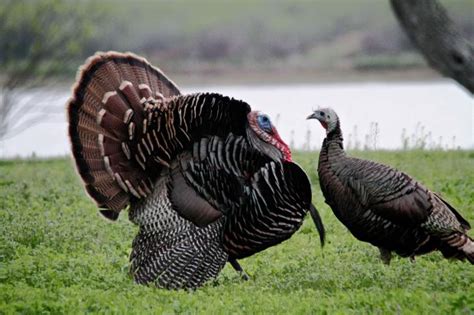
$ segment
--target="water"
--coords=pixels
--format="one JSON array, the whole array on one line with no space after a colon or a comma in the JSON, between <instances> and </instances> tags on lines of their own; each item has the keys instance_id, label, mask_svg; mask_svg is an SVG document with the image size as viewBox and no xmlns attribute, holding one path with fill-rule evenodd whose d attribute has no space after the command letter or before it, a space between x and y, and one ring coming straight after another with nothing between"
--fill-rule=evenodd
<instances>
[{"instance_id":1,"label":"water","mask_svg":"<svg viewBox=\"0 0 474 315\"><path fill-rule=\"evenodd\" d=\"M382 149L402 149L402 133L409 141L408 145L414 145L416 141L424 138L427 147L449 149L457 148L474 149L474 99L463 90L450 81L438 81L440 82L377 83L311 84L262 86L194 86L182 87L183 93L204 92L215 92L247 101L255 110L260 110L269 114L283 139L296 148L314 149L319 148L325 136L324 131L316 120L307 121L306 117L319 106L324 107L329 106L336 110L341 120L341 126L345 137L346 145ZM34 154L41 157L68 155L70 150L67 138L66 112L49 118L47 122L36 125L0 143L0 157L30 156ZM51 105L61 112L69 96L69 90L65 92L55 92Z\"/></svg>"}]
</instances>

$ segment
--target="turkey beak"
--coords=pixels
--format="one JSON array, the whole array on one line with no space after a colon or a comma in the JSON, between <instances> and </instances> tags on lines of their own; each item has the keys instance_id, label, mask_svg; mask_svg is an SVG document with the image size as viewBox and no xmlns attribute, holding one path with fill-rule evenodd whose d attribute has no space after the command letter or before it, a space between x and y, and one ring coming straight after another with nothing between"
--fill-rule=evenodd
<instances>
[{"instance_id":1,"label":"turkey beak","mask_svg":"<svg viewBox=\"0 0 474 315\"><path fill-rule=\"evenodd\" d=\"M306 118L307 120L312 119L318 119L319 116L317 115L317 111L314 112Z\"/></svg>"}]
</instances>

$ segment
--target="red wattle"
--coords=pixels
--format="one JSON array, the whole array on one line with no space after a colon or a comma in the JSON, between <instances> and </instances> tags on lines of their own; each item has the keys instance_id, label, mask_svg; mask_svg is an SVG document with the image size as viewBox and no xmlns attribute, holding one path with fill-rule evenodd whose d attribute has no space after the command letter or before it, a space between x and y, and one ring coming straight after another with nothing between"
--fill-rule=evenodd
<instances>
[{"instance_id":1,"label":"red wattle","mask_svg":"<svg viewBox=\"0 0 474 315\"><path fill-rule=\"evenodd\" d=\"M282 140L277 131L276 128L273 128L273 135L274 139L278 141L279 146L278 146L283 155L283 158L285 161L292 162L292 156L291 151L288 145Z\"/></svg>"}]
</instances>

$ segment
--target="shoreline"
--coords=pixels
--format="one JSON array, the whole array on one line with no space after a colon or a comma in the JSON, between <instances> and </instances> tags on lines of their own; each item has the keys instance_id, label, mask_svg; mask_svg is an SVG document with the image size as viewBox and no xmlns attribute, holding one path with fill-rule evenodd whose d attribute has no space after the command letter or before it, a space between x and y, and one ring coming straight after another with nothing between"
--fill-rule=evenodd
<instances>
[{"instance_id":1,"label":"shoreline","mask_svg":"<svg viewBox=\"0 0 474 315\"><path fill-rule=\"evenodd\" d=\"M266 71L254 71L245 69L231 69L223 71L201 71L194 73L192 71L180 72L165 72L169 78L179 86L188 85L215 85L219 86L224 85L252 85L256 86L269 85L276 85L315 84L350 83L379 82L398 82L437 81L445 79L441 75L429 68L404 69L390 70L385 69L372 71L358 70L310 69L273 69Z\"/></svg>"},{"instance_id":2,"label":"shoreline","mask_svg":"<svg viewBox=\"0 0 474 315\"><path fill-rule=\"evenodd\" d=\"M389 82L413 82L424 81L433 82L445 80L447 79L430 68L384 69L374 70L338 69L324 69L308 68L306 69L294 68L259 70L244 68L219 68L209 69L190 70L182 71L172 71L162 70L166 75L180 87L187 86L218 86L229 85L252 86L275 85L317 84L350 83ZM74 83L75 75L45 79L39 87L51 87L54 89L70 89Z\"/></svg>"}]
</instances>

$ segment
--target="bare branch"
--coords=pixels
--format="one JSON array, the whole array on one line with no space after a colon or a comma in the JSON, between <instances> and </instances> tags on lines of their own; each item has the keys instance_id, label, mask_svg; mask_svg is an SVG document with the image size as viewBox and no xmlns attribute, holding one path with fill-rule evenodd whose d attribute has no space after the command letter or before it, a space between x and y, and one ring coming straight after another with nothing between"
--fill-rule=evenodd
<instances>
[{"instance_id":1,"label":"bare branch","mask_svg":"<svg viewBox=\"0 0 474 315\"><path fill-rule=\"evenodd\" d=\"M34 126L41 123L52 122L50 121L46 118L51 116L39 115L37 115L33 117L25 120L13 127L10 127L6 132L1 138L2 141L16 136L21 133Z\"/></svg>"},{"instance_id":2,"label":"bare branch","mask_svg":"<svg viewBox=\"0 0 474 315\"><path fill-rule=\"evenodd\" d=\"M0 140L13 136L14 132L20 132L41 122L42 119L45 123L52 116L64 113L64 108L53 105L51 105L57 97L54 93L45 93L45 89L52 87L46 86L38 90L18 89L13 90L3 89L0 96ZM24 97L27 92L29 97Z\"/></svg>"},{"instance_id":3,"label":"bare branch","mask_svg":"<svg viewBox=\"0 0 474 315\"><path fill-rule=\"evenodd\" d=\"M431 66L444 75L450 77L474 94L474 45L466 40L461 34L449 17L443 6L436 0L391 0L392 9L400 23L409 37L423 54Z\"/></svg>"}]
</instances>

